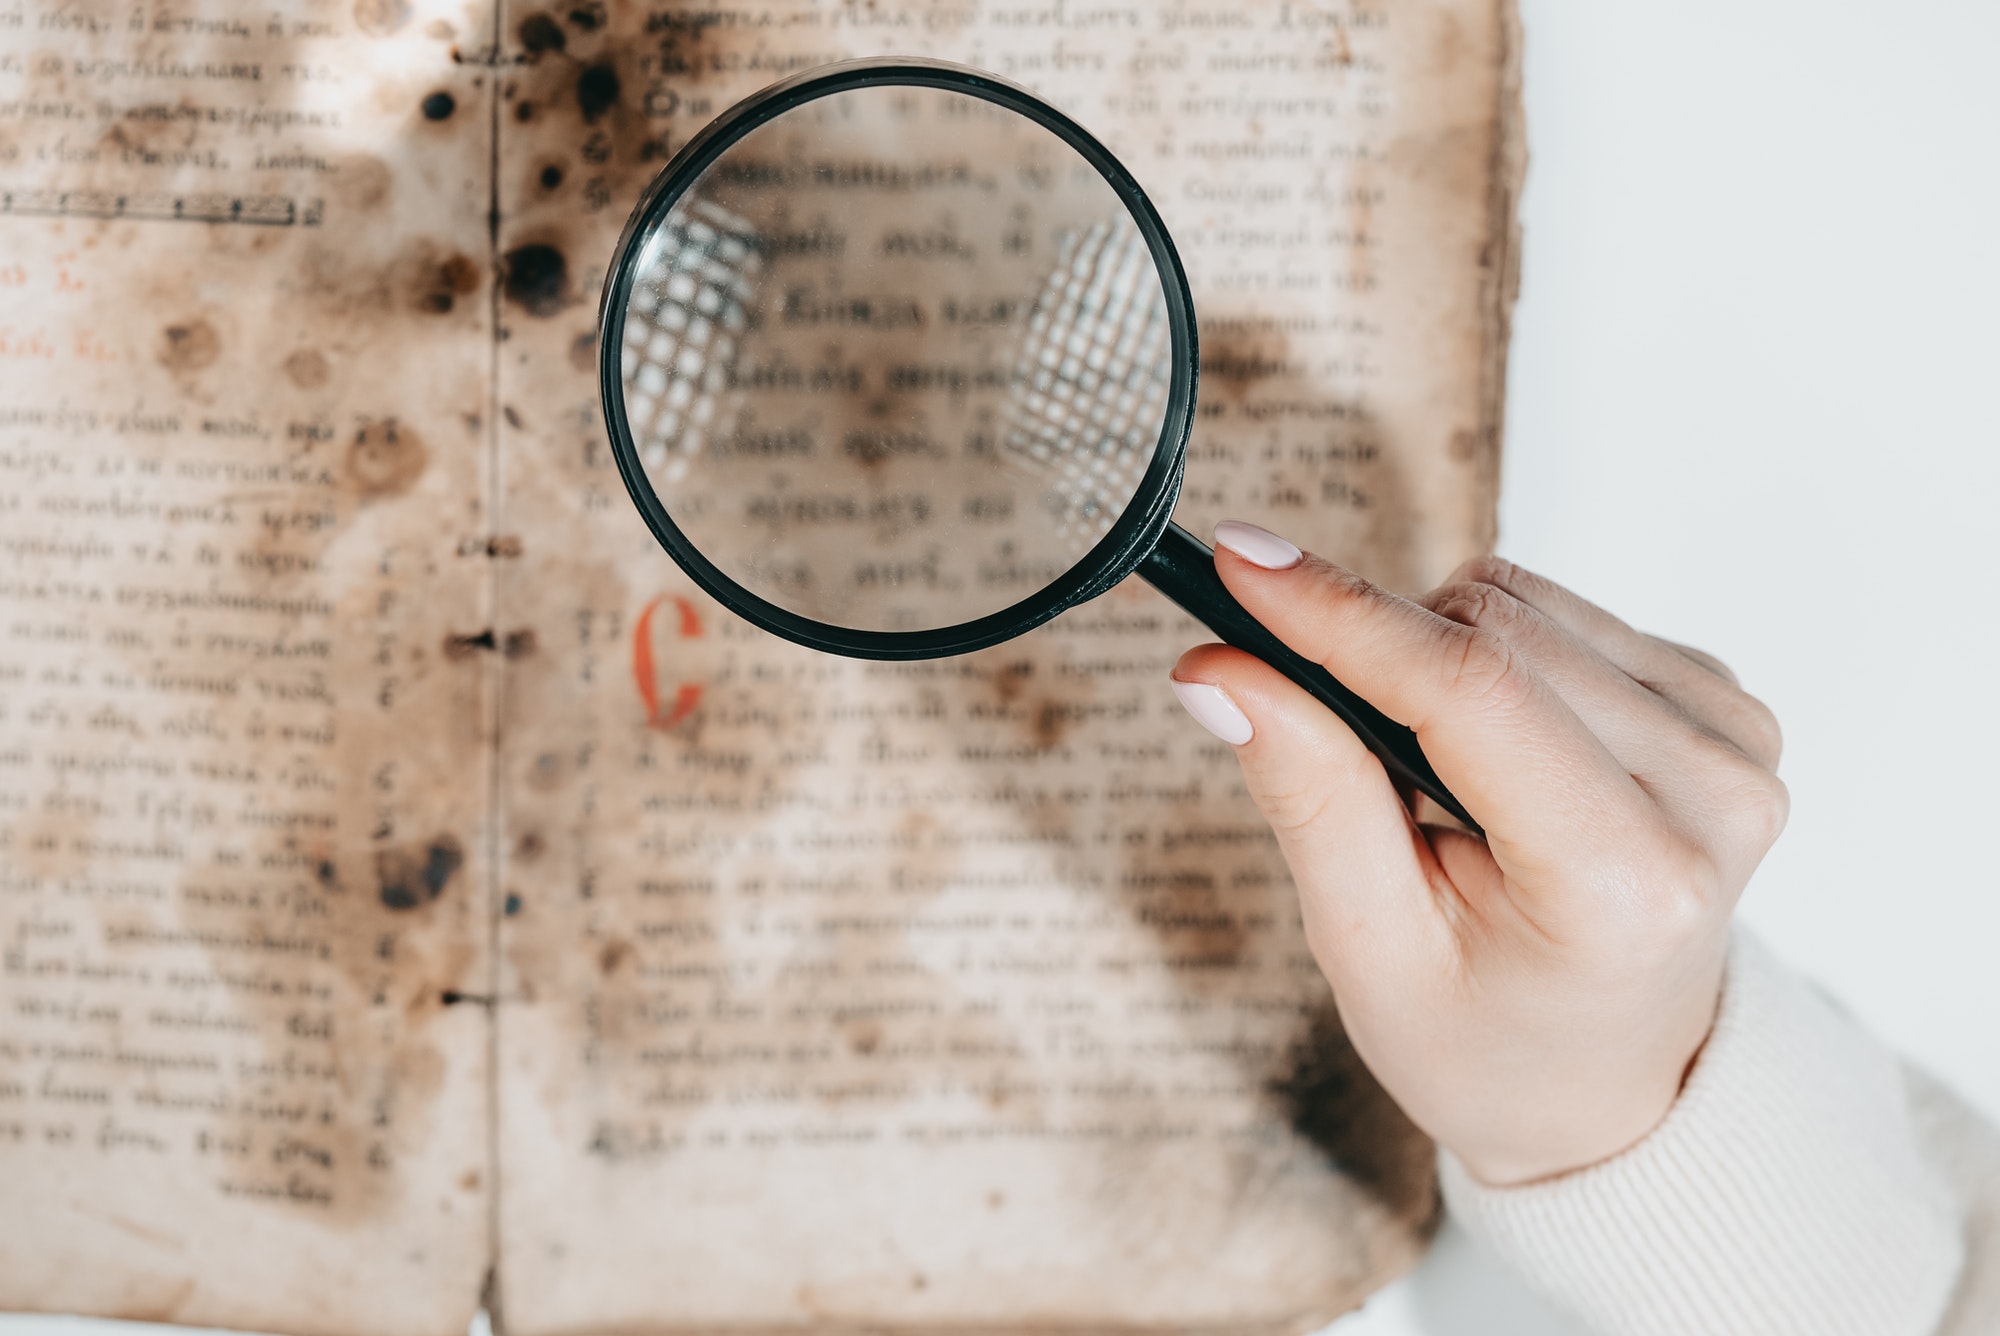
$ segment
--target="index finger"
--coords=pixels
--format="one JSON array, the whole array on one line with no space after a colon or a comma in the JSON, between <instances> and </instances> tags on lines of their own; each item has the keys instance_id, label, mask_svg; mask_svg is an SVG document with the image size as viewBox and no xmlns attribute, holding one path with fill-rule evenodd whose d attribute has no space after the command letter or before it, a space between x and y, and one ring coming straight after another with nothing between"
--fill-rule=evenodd
<instances>
[{"instance_id":1,"label":"index finger","mask_svg":"<svg viewBox=\"0 0 2000 1336\"><path fill-rule=\"evenodd\" d=\"M1634 832L1650 824L1651 800L1574 713L1501 637L1442 617L1322 559L1302 555L1292 564L1273 567L1270 545L1227 524L1217 528L1217 571L1247 610L1298 653L1316 662L1393 719L1413 729L1437 773L1484 827L1496 859L1510 871L1555 872L1592 848L1629 854Z\"/></svg>"}]
</instances>

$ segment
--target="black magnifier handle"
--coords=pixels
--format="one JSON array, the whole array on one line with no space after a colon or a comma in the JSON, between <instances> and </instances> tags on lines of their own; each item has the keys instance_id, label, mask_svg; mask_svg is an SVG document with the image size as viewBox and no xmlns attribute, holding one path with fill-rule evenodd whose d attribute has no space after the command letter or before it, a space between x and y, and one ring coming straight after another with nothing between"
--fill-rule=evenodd
<instances>
[{"instance_id":1,"label":"black magnifier handle","mask_svg":"<svg viewBox=\"0 0 2000 1336\"><path fill-rule=\"evenodd\" d=\"M1425 794L1477 833L1481 829L1438 777L1423 754L1414 731L1390 719L1340 683L1321 666L1294 652L1246 611L1225 586L1216 571L1213 550L1178 525L1169 522L1157 545L1137 568L1141 577L1216 633L1225 642L1251 654L1285 674L1338 715L1381 761L1392 778Z\"/></svg>"}]
</instances>

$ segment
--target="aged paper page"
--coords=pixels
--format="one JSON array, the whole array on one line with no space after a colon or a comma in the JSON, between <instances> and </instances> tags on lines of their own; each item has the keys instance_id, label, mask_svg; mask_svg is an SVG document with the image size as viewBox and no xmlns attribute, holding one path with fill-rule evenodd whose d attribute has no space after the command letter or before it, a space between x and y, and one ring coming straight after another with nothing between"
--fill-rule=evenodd
<instances>
[{"instance_id":1,"label":"aged paper page","mask_svg":"<svg viewBox=\"0 0 2000 1336\"><path fill-rule=\"evenodd\" d=\"M942 663L884 664L825 658L750 629L699 595L633 515L604 442L594 389L596 304L612 242L637 191L677 146L729 102L795 69L854 54L925 53L981 65L1046 92L1125 157L1166 217L1188 265L1202 322L1202 398L1180 518L1198 531L1225 514L1255 518L1402 588L1429 583L1490 541L1508 264L1510 16L1497 0L1407 4L825 3L507 7L501 116L500 532L523 556L501 565L496 631L523 650L501 664L500 1242L503 1312L521 1336L605 1330L877 1326L1305 1328L1343 1311L1415 1258L1433 1215L1429 1149L1385 1102L1347 1047L1300 937L1291 884L1224 748L1183 718L1164 681L1176 653L1205 636L1150 590L1131 582L1011 645ZM867 316L839 293L802 290L787 317L824 328L811 362L776 373L838 383L881 373L843 359L842 323ZM800 237L859 247L838 216L799 217Z\"/></svg>"},{"instance_id":2,"label":"aged paper page","mask_svg":"<svg viewBox=\"0 0 2000 1336\"><path fill-rule=\"evenodd\" d=\"M305 1333L442 1336L464 1331L488 1263L487 1009L448 1001L486 993L488 970L487 531L481 509L488 451L491 71L452 56L491 41L487 11L461 3L14 2L0 5L0 1179L0 1306Z\"/></svg>"}]
</instances>

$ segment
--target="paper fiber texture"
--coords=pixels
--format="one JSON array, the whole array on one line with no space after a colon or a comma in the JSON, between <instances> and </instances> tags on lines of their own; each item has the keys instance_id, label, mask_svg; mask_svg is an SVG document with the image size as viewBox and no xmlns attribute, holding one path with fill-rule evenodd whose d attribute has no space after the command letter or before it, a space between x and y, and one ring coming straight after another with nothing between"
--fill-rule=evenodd
<instances>
[{"instance_id":1,"label":"paper fiber texture","mask_svg":"<svg viewBox=\"0 0 2000 1336\"><path fill-rule=\"evenodd\" d=\"M852 54L928 54L986 67L1052 97L1128 161L1180 244L1201 316L1202 390L1181 521L1246 516L1407 589L1490 544L1519 157L1512 16L1498 0L1403 4L952 3L490 6L393 0L265 5L82 2L0 6L0 1234L0 1305L298 1333L458 1333L486 1290L521 1333L781 1327L1298 1330L1346 1310L1417 1255L1434 1207L1428 1150L1365 1077L1300 939L1289 880L1223 749L1182 719L1161 679L1196 627L1130 583L1017 642L959 660L895 665L824 658L754 631L706 600L651 541L612 469L595 397L595 304L613 239L643 183L711 114L784 73ZM807 292L792 309L826 336L800 375L843 375L841 300Z\"/></svg>"}]
</instances>

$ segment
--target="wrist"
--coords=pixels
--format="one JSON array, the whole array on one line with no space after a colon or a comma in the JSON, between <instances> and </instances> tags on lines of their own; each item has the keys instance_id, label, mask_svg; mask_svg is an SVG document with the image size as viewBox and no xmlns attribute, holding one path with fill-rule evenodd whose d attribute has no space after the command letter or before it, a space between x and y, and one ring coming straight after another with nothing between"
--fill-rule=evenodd
<instances>
[{"instance_id":1,"label":"wrist","mask_svg":"<svg viewBox=\"0 0 2000 1336\"><path fill-rule=\"evenodd\" d=\"M1580 1172L1622 1155L1644 1141L1670 1115L1712 1032L1720 1006L1721 969L1705 1000L1684 1009L1684 1019L1657 1043L1655 1059L1634 1063L1631 1048L1608 1052L1566 1081L1537 1083L1512 1102L1525 1116L1483 1119L1477 1132L1458 1138L1440 1136L1436 1138L1480 1184L1495 1188L1517 1187Z\"/></svg>"}]
</instances>

